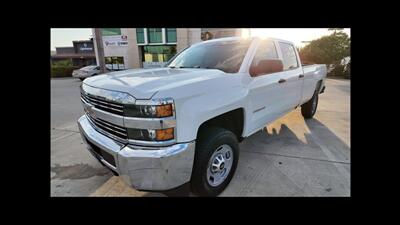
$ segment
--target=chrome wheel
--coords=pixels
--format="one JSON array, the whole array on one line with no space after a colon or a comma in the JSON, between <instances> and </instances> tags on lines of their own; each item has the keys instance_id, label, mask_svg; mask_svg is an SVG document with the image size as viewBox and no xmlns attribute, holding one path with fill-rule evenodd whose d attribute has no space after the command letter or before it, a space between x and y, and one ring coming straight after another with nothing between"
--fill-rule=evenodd
<instances>
[{"instance_id":1,"label":"chrome wheel","mask_svg":"<svg viewBox=\"0 0 400 225\"><path fill-rule=\"evenodd\" d=\"M233 152L232 148L228 145L224 144L224 145L218 147L214 152L210 159L208 164L207 175L207 181L209 185L214 187L220 185L227 177L228 176L232 166L233 162Z\"/></svg>"}]
</instances>

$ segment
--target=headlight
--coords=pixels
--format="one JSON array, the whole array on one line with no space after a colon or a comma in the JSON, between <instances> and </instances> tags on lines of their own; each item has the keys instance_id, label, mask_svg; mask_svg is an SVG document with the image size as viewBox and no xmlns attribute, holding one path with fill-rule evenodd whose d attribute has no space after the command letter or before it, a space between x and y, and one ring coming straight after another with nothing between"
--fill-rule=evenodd
<instances>
[{"instance_id":1,"label":"headlight","mask_svg":"<svg viewBox=\"0 0 400 225\"><path fill-rule=\"evenodd\" d=\"M124 111L124 115L130 117L154 118L160 118L173 116L173 105L171 104L168 104L164 105L125 105Z\"/></svg>"},{"instance_id":2,"label":"headlight","mask_svg":"<svg viewBox=\"0 0 400 225\"><path fill-rule=\"evenodd\" d=\"M129 139L139 140L148 141L165 141L169 140L174 139L174 128L160 129L140 129L128 128L127 130Z\"/></svg>"},{"instance_id":3,"label":"headlight","mask_svg":"<svg viewBox=\"0 0 400 225\"><path fill-rule=\"evenodd\" d=\"M161 118L170 117L174 116L174 102L172 98L162 98L164 99L141 100L136 100L134 104L124 104L124 116L128 117L147 118L155 118L153 119ZM164 141L173 140L175 137L174 128L160 129L145 129L127 128L128 138L132 140L151 141Z\"/></svg>"}]
</instances>

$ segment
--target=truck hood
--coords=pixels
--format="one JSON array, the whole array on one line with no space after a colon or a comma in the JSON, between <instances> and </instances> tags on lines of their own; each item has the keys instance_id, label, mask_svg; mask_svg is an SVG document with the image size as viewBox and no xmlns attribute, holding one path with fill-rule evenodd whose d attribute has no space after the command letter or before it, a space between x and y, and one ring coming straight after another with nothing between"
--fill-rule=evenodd
<instances>
[{"instance_id":1,"label":"truck hood","mask_svg":"<svg viewBox=\"0 0 400 225\"><path fill-rule=\"evenodd\" d=\"M204 81L228 75L222 71L214 69L183 69L161 68L155 69L136 69L114 72L96 76L84 80L84 83L93 87L117 91L128 93L137 99L149 99L160 90L170 89L194 83L195 82Z\"/></svg>"}]
</instances>

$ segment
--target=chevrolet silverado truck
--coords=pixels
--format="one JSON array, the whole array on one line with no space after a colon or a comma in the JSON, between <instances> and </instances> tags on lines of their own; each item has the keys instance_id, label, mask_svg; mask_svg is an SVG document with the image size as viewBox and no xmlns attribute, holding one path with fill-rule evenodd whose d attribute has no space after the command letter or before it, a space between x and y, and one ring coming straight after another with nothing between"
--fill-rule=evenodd
<instances>
[{"instance_id":1,"label":"chevrolet silverado truck","mask_svg":"<svg viewBox=\"0 0 400 225\"><path fill-rule=\"evenodd\" d=\"M136 69L108 73L85 79L81 86L81 99L86 113L78 121L80 131L89 151L106 167L119 176L129 185L137 190L162 191L173 189L185 184L189 184L191 192L199 196L217 196L227 187L235 172L239 157L239 142L262 129L268 124L299 107L304 118L312 118L316 111L318 103L318 95L325 90L326 65L302 65L297 51L292 42L278 39L242 38L233 37L206 41L192 45L176 55L163 68L149 69Z\"/></svg>"}]
</instances>

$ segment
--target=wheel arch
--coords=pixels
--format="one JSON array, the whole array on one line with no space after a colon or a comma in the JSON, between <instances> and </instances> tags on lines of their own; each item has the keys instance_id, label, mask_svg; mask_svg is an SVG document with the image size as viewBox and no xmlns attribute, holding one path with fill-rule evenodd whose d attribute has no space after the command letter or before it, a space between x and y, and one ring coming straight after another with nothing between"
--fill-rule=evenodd
<instances>
[{"instance_id":1,"label":"wheel arch","mask_svg":"<svg viewBox=\"0 0 400 225\"><path fill-rule=\"evenodd\" d=\"M197 130L196 137L200 136L199 135L205 128L214 126L224 128L233 132L237 138L239 142L243 140L243 134L245 123L245 112L244 108L240 107L241 108L234 109L209 119L201 123Z\"/></svg>"}]
</instances>

